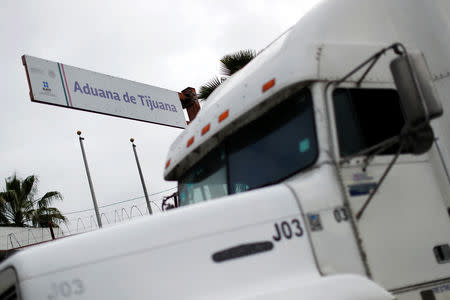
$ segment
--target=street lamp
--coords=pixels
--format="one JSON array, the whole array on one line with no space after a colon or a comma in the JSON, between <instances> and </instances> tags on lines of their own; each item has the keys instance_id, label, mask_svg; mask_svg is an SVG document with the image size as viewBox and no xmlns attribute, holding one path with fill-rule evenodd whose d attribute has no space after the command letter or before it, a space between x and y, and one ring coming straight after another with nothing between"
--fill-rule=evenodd
<instances>
[{"instance_id":1,"label":"street lamp","mask_svg":"<svg viewBox=\"0 0 450 300\"><path fill-rule=\"evenodd\" d=\"M136 161L138 170L140 177L146 201L148 210L149 211L149 215L152 215L152 210L150 204L149 198L146 187L143 175L139 161L136 149L136 145L134 143L134 138L130 138L130 142L132 143L132 146Z\"/></svg>"},{"instance_id":2,"label":"street lamp","mask_svg":"<svg viewBox=\"0 0 450 300\"><path fill-rule=\"evenodd\" d=\"M91 178L84 148L83 142L84 138L81 135L81 131L77 130L77 135L79 136L79 140L82 153L83 159L85 166L87 176L90 188L92 198L96 215L97 220L99 228L103 227L102 226L101 220L97 203L94 190L93 185Z\"/></svg>"}]
</instances>

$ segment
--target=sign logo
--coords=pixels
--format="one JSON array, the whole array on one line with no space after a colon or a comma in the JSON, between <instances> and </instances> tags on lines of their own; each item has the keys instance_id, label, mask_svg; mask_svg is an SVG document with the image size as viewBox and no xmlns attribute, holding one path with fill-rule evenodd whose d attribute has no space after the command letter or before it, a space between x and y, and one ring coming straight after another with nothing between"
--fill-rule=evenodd
<instances>
[{"instance_id":1,"label":"sign logo","mask_svg":"<svg viewBox=\"0 0 450 300\"><path fill-rule=\"evenodd\" d=\"M42 89L45 91L50 92L51 90L49 87L49 85L47 81L43 81L42 83L43 85Z\"/></svg>"}]
</instances>

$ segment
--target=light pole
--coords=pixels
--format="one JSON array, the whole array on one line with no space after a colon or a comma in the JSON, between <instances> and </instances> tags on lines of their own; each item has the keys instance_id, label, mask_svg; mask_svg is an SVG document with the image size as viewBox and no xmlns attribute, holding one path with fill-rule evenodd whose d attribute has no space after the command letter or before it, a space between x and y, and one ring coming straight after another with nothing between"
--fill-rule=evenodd
<instances>
[{"instance_id":1,"label":"light pole","mask_svg":"<svg viewBox=\"0 0 450 300\"><path fill-rule=\"evenodd\" d=\"M132 143L132 146L136 161L138 170L144 193L147 205L148 211L149 211L149 215L152 215L152 210L150 204L149 197L147 191L140 164L138 158L137 152L136 150L136 146L134 143L134 138L130 138L130 142Z\"/></svg>"},{"instance_id":2,"label":"light pole","mask_svg":"<svg viewBox=\"0 0 450 300\"><path fill-rule=\"evenodd\" d=\"M87 176L90 188L90 190L93 202L97 220L99 228L102 228L102 225L98 207L96 199L92 181L91 178L84 148L83 142L84 138L82 137L81 136L81 131L77 131L78 137L79 135L79 140L82 153L83 159L85 166Z\"/></svg>"}]
</instances>

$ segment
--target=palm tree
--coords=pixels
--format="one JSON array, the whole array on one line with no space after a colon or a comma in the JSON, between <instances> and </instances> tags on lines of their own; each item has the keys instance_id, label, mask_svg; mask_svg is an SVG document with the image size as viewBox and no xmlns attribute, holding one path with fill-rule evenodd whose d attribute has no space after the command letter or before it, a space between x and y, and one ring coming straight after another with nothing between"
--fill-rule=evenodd
<instances>
[{"instance_id":1,"label":"palm tree","mask_svg":"<svg viewBox=\"0 0 450 300\"><path fill-rule=\"evenodd\" d=\"M256 55L256 51L252 50L242 50L232 54L226 55L220 59L221 65L221 75L231 76L232 75L241 69L253 59ZM215 77L208 82L200 87L199 92L198 99L206 100L209 95L225 80L223 79L221 80L217 77Z\"/></svg>"},{"instance_id":2,"label":"palm tree","mask_svg":"<svg viewBox=\"0 0 450 300\"><path fill-rule=\"evenodd\" d=\"M15 173L13 176L9 177L5 180L6 185L4 191L0 193L0 225L7 226L14 226L27 227L31 225L35 227L47 227L50 225L53 227L58 227L58 223L67 221L66 217L56 208L50 206L54 200L63 200L62 195L56 191L52 191L45 193L41 198L35 198L37 191L37 184L38 180L35 175L28 176L24 180L18 179Z\"/></svg>"}]
</instances>

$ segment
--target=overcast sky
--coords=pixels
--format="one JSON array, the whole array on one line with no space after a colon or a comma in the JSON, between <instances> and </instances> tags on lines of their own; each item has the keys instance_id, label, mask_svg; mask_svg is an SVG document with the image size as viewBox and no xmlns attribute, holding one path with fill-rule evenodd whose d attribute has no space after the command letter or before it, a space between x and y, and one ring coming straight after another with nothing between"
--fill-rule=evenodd
<instances>
[{"instance_id":1,"label":"overcast sky","mask_svg":"<svg viewBox=\"0 0 450 300\"><path fill-rule=\"evenodd\" d=\"M93 207L76 131L81 130L85 139L85 147L99 207L134 198L141 198L100 209L114 219L114 210L125 208L129 211L133 203L145 211L145 202L129 138L134 137L149 193L152 194L175 187L177 183L164 181L163 170L169 145L182 130L163 126L96 114L31 102L25 71L20 58L25 54L172 90L180 91L189 85L197 89L219 72L219 58L242 48L260 50L297 21L316 2L312 0L250 1L235 0L223 1L193 0L189 1L59 1L1 0L0 5L0 57L2 90L0 117L0 149L1 153L0 176L0 189L5 188L3 179L15 173L21 178L34 174L40 178L38 196L50 190L61 191L65 201L54 204L65 213L88 209ZM151 197L156 201L176 190L172 190ZM78 214L69 214L70 219L77 218Z\"/></svg>"}]
</instances>

